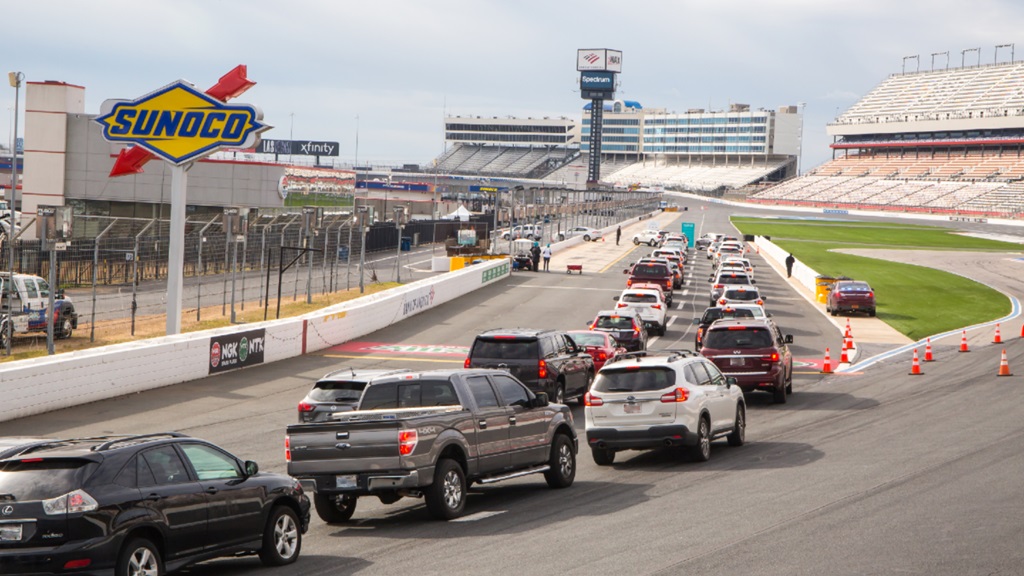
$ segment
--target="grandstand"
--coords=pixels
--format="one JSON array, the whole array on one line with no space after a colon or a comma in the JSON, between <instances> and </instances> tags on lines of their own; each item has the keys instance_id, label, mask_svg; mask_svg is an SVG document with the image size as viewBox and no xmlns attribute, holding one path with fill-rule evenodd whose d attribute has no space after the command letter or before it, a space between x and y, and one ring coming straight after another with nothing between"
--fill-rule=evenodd
<instances>
[{"instance_id":1,"label":"grandstand","mask_svg":"<svg viewBox=\"0 0 1024 576\"><path fill-rule=\"evenodd\" d=\"M1024 63L1014 62L943 70L892 75L827 126L832 139L833 159L800 177L752 194L749 199L755 202L841 208L857 208L1000 217L1021 217L1024 207Z\"/></svg>"}]
</instances>

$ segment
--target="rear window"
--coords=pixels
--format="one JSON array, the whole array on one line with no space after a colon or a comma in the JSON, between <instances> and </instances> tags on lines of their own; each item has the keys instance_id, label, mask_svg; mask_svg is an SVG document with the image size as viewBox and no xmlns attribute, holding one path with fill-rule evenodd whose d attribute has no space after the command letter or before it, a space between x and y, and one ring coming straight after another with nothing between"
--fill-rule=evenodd
<instances>
[{"instance_id":1,"label":"rear window","mask_svg":"<svg viewBox=\"0 0 1024 576\"><path fill-rule=\"evenodd\" d=\"M837 291L848 292L870 292L871 290L870 286L865 283L842 283L837 285Z\"/></svg>"},{"instance_id":2,"label":"rear window","mask_svg":"<svg viewBox=\"0 0 1024 576\"><path fill-rule=\"evenodd\" d=\"M53 498L81 488L88 471L94 467L93 463L83 460L45 460L32 462L12 461L0 464L0 494L13 496L15 501L35 501Z\"/></svg>"},{"instance_id":3,"label":"rear window","mask_svg":"<svg viewBox=\"0 0 1024 576\"><path fill-rule=\"evenodd\" d=\"M638 369L618 370L602 370L595 380L591 390L598 392L640 392L660 390L667 388L674 387L676 380L676 376L674 370L658 367L643 367Z\"/></svg>"},{"instance_id":4,"label":"rear window","mask_svg":"<svg viewBox=\"0 0 1024 576\"><path fill-rule=\"evenodd\" d=\"M578 346L604 346L606 342L604 334L594 334L570 333L569 336Z\"/></svg>"},{"instance_id":5,"label":"rear window","mask_svg":"<svg viewBox=\"0 0 1024 576\"><path fill-rule=\"evenodd\" d=\"M723 297L730 300L743 301L755 301L759 299L759 293L751 290L726 290Z\"/></svg>"},{"instance_id":6,"label":"rear window","mask_svg":"<svg viewBox=\"0 0 1024 576\"><path fill-rule=\"evenodd\" d=\"M632 273L633 276L641 278L659 278L670 275L668 268L662 264L641 264L634 267Z\"/></svg>"},{"instance_id":7,"label":"rear window","mask_svg":"<svg viewBox=\"0 0 1024 576\"><path fill-rule=\"evenodd\" d=\"M765 328L754 328L732 329L711 329L704 337L704 347L712 349L746 349L767 348L772 346L773 342L770 332Z\"/></svg>"},{"instance_id":8,"label":"rear window","mask_svg":"<svg viewBox=\"0 0 1024 576\"><path fill-rule=\"evenodd\" d=\"M459 405L460 401L450 381L446 380L429 381L407 381L376 384L367 387L359 406L361 410L409 408Z\"/></svg>"},{"instance_id":9,"label":"rear window","mask_svg":"<svg viewBox=\"0 0 1024 576\"><path fill-rule=\"evenodd\" d=\"M358 400L366 386L366 382L362 381L320 381L315 384L309 395L309 399L320 402L341 402L345 401Z\"/></svg>"},{"instance_id":10,"label":"rear window","mask_svg":"<svg viewBox=\"0 0 1024 576\"><path fill-rule=\"evenodd\" d=\"M633 322L631 317L623 316L601 316L603 317L598 317L595 323L595 328L603 329L622 330L633 330Z\"/></svg>"},{"instance_id":11,"label":"rear window","mask_svg":"<svg viewBox=\"0 0 1024 576\"><path fill-rule=\"evenodd\" d=\"M652 294L634 293L628 293L621 296L621 301L628 303L658 303L658 297Z\"/></svg>"},{"instance_id":12,"label":"rear window","mask_svg":"<svg viewBox=\"0 0 1024 576\"><path fill-rule=\"evenodd\" d=\"M748 276L744 274L725 273L720 275L718 279L718 284L750 285L750 280Z\"/></svg>"},{"instance_id":13,"label":"rear window","mask_svg":"<svg viewBox=\"0 0 1024 576\"><path fill-rule=\"evenodd\" d=\"M536 339L491 339L479 338L475 341L470 357L479 358L521 360L535 359L539 357L537 349L538 343Z\"/></svg>"},{"instance_id":14,"label":"rear window","mask_svg":"<svg viewBox=\"0 0 1024 576\"><path fill-rule=\"evenodd\" d=\"M705 311L705 313L702 319L702 323L708 323L725 318L754 318L753 310L745 308L733 309L712 308Z\"/></svg>"}]
</instances>

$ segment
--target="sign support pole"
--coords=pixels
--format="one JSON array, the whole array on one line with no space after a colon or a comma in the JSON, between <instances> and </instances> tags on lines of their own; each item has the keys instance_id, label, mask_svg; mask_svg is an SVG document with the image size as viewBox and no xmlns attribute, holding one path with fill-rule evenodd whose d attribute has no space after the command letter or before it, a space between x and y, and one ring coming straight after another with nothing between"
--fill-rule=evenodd
<instances>
[{"instance_id":1,"label":"sign support pole","mask_svg":"<svg viewBox=\"0 0 1024 576\"><path fill-rule=\"evenodd\" d=\"M187 171L191 167L191 163L180 166L171 166L171 214L168 261L166 335L175 335L181 333L182 297L183 288L184 242L187 180Z\"/></svg>"}]
</instances>

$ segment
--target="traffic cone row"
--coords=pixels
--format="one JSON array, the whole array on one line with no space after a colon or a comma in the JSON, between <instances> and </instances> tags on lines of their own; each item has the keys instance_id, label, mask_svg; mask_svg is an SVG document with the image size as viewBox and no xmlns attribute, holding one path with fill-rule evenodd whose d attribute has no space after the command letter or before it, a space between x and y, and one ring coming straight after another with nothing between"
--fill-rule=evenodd
<instances>
[{"instance_id":1,"label":"traffic cone row","mask_svg":"<svg viewBox=\"0 0 1024 576\"><path fill-rule=\"evenodd\" d=\"M920 364L917 350L915 347L914 351L911 372L908 374L913 375L921 375L924 373L921 371Z\"/></svg>"}]
</instances>

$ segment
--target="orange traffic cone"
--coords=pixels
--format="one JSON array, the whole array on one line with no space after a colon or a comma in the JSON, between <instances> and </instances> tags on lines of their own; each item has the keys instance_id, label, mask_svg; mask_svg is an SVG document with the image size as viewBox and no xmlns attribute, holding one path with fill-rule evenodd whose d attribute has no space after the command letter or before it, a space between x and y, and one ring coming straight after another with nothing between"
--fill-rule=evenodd
<instances>
[{"instance_id":1,"label":"orange traffic cone","mask_svg":"<svg viewBox=\"0 0 1024 576\"><path fill-rule=\"evenodd\" d=\"M913 358L911 372L908 374L913 375L921 375L924 373L921 371L920 364L917 350L915 347Z\"/></svg>"},{"instance_id":2,"label":"orange traffic cone","mask_svg":"<svg viewBox=\"0 0 1024 576\"><path fill-rule=\"evenodd\" d=\"M925 362L930 362L934 360L931 346L930 342L930 338L926 338L926 345L924 359Z\"/></svg>"},{"instance_id":3,"label":"orange traffic cone","mask_svg":"<svg viewBox=\"0 0 1024 576\"><path fill-rule=\"evenodd\" d=\"M1024 325L1022 325L1020 337L1023 338L1024 338Z\"/></svg>"},{"instance_id":4,"label":"orange traffic cone","mask_svg":"<svg viewBox=\"0 0 1024 576\"><path fill-rule=\"evenodd\" d=\"M1002 350L1000 365L999 370L996 376L1013 376L1009 368L1005 349Z\"/></svg>"},{"instance_id":5,"label":"orange traffic cone","mask_svg":"<svg viewBox=\"0 0 1024 576\"><path fill-rule=\"evenodd\" d=\"M829 348L826 348L825 353L822 370L821 373L828 374L832 373L832 370L830 358L830 352Z\"/></svg>"},{"instance_id":6,"label":"orange traffic cone","mask_svg":"<svg viewBox=\"0 0 1024 576\"><path fill-rule=\"evenodd\" d=\"M848 350L847 345L847 340L845 337L842 344L841 351L840 364L845 364L849 363L848 355L847 350Z\"/></svg>"},{"instance_id":7,"label":"orange traffic cone","mask_svg":"<svg viewBox=\"0 0 1024 576\"><path fill-rule=\"evenodd\" d=\"M965 329L962 334L962 338L959 350L959 352L969 352L967 340L966 333Z\"/></svg>"},{"instance_id":8,"label":"orange traffic cone","mask_svg":"<svg viewBox=\"0 0 1024 576\"><path fill-rule=\"evenodd\" d=\"M994 339L992 343L996 343L997 344L1002 343L1000 331L1000 325L998 322L996 325Z\"/></svg>"},{"instance_id":9,"label":"orange traffic cone","mask_svg":"<svg viewBox=\"0 0 1024 576\"><path fill-rule=\"evenodd\" d=\"M851 331L850 321L848 317L847 320L845 331L845 337L848 338L852 338Z\"/></svg>"}]
</instances>

